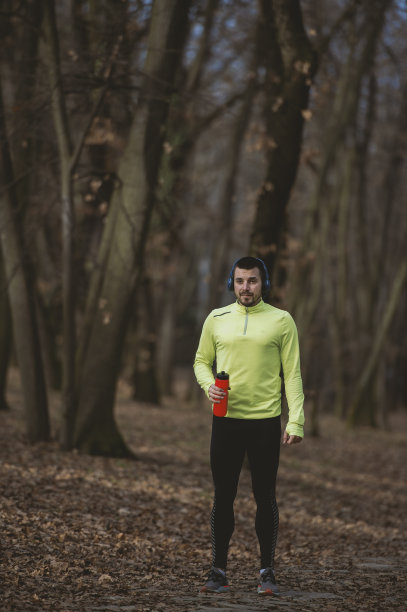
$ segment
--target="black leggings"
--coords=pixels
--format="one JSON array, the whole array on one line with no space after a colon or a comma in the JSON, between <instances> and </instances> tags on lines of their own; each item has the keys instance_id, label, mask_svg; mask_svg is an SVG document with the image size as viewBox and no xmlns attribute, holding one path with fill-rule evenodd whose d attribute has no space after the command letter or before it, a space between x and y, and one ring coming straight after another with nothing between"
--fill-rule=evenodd
<instances>
[{"instance_id":1,"label":"black leggings","mask_svg":"<svg viewBox=\"0 0 407 612\"><path fill-rule=\"evenodd\" d=\"M244 456L247 451L251 472L253 492L257 507L255 526L261 552L261 568L273 567L279 520L278 508L275 495L276 479L279 461L281 429L280 417L255 420L226 418L213 416L211 447L211 466L215 490L211 519L213 567L226 568L229 544L235 525L233 507Z\"/></svg>"}]
</instances>

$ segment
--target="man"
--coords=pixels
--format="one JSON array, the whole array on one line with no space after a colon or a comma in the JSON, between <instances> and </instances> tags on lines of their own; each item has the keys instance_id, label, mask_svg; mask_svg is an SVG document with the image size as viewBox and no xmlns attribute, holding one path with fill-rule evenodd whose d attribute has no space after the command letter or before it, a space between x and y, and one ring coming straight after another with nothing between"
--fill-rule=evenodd
<instances>
[{"instance_id":1,"label":"man","mask_svg":"<svg viewBox=\"0 0 407 612\"><path fill-rule=\"evenodd\" d=\"M194 364L196 379L214 405L218 403L226 392L215 386L212 368L215 361L217 372L224 371L230 375L229 385L228 410L225 417L213 416L210 458L215 491L211 519L213 565L202 591L220 593L229 590L226 572L229 543L234 529L234 515L233 506L237 491L238 481L245 453L249 459L253 491L257 507L255 526L260 548L260 573L258 593L264 595L277 595L278 591L274 574L274 557L279 521L275 490L280 448L281 380L280 373L282 369L289 412L289 417L282 443L290 445L302 442L304 420L302 386L297 329L291 315L264 302L262 298L266 296L270 288L270 281L265 263L258 258L242 257L233 266L228 281L228 288L234 292L237 301L229 306L213 310L205 320Z\"/></svg>"}]
</instances>

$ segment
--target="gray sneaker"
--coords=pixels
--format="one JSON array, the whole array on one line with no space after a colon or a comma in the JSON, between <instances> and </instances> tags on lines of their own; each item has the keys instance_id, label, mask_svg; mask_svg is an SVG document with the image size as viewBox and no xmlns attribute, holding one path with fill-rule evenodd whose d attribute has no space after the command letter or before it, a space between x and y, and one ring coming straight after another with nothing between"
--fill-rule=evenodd
<instances>
[{"instance_id":1,"label":"gray sneaker","mask_svg":"<svg viewBox=\"0 0 407 612\"><path fill-rule=\"evenodd\" d=\"M220 593L229 591L229 587L227 579L225 574L214 567L210 570L206 584L201 588L201 592L207 592Z\"/></svg>"},{"instance_id":2,"label":"gray sneaker","mask_svg":"<svg viewBox=\"0 0 407 612\"><path fill-rule=\"evenodd\" d=\"M272 568L266 568L260 575L260 581L257 588L258 594L265 595L279 595L279 591Z\"/></svg>"}]
</instances>

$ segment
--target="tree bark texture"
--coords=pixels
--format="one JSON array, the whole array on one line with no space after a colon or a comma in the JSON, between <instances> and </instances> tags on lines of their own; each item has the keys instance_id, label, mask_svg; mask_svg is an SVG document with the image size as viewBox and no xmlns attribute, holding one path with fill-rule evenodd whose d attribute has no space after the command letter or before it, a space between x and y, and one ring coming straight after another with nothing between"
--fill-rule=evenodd
<instances>
[{"instance_id":1,"label":"tree bark texture","mask_svg":"<svg viewBox=\"0 0 407 612\"><path fill-rule=\"evenodd\" d=\"M216 236L211 257L211 270L210 274L211 282L209 288L209 298L207 308L208 312L218 306L220 296L224 288L230 263L227 258L230 251L232 235L232 225L236 200L236 185L241 151L251 115L251 110L257 86L257 79L253 76L249 81L235 122L231 130L226 163L224 180L217 207L217 217L214 229Z\"/></svg>"},{"instance_id":2,"label":"tree bark texture","mask_svg":"<svg viewBox=\"0 0 407 612\"><path fill-rule=\"evenodd\" d=\"M44 29L47 42L46 51L51 92L51 104L59 152L62 244L63 324L63 387L62 391L63 407L61 434L61 445L67 449L72 448L75 417L77 402L75 391L75 363L76 341L74 264L73 260L74 244L75 214L73 196L73 174L75 170L85 142L85 138L102 103L117 54L120 40L115 44L103 74L104 82L94 96L93 106L81 135L73 149L66 102L63 88L54 0L48 0L44 5Z\"/></svg>"},{"instance_id":3,"label":"tree bark texture","mask_svg":"<svg viewBox=\"0 0 407 612\"><path fill-rule=\"evenodd\" d=\"M345 301L348 308L353 296L349 297L348 288L349 248L349 216L352 209L350 200L357 191L353 189L352 167L356 163L348 159L348 168L341 173L340 155L347 159L347 139L353 138L357 123L363 77L371 71L375 56L375 51L389 2L377 2L377 12L370 12L368 6L363 7L363 37L358 37L355 22L349 24L347 35L348 54L337 83L335 98L327 122L326 135L324 139L321 160L309 205L302 244L292 279L292 289L290 295L290 309L294 314L301 333L304 337L309 334L318 311L321 292L325 282L330 283L326 291L332 311L329 319L331 332L334 341L331 354L336 374L337 410L341 413L349 399L348 389L344 389L345 368L352 370L351 380L355 377L356 366L352 369L345 357L345 352L354 331L344 326L345 316ZM332 244L338 244L338 249L332 259L334 272L327 276L326 254L332 253ZM361 240L357 238L353 256L364 263L365 259L360 253ZM360 317L363 328L369 315L365 311ZM368 297L363 303L368 309L375 306ZM366 130L372 118L366 116ZM367 270L362 273L366 285ZM357 289L356 298L361 303ZM305 291L309 297L304 300ZM361 203L355 205L356 211ZM364 231L364 227L356 230ZM358 312L356 303L354 307Z\"/></svg>"},{"instance_id":4,"label":"tree bark texture","mask_svg":"<svg viewBox=\"0 0 407 612\"><path fill-rule=\"evenodd\" d=\"M120 163L118 173L121 186L114 196L112 204L114 211L107 223L115 225L106 228L112 240L108 243L103 241L100 259L103 264L103 274L97 273L89 307L93 315L86 319L91 322L89 329L84 331L85 341L78 373L79 404L75 430L75 445L82 451L98 454L127 455L128 450L117 428L113 414L116 383L120 365L123 342L131 313L130 308L134 292L142 288L139 284L144 248L153 206L170 98L187 29L190 2L186 0L167 0L163 2L154 2L143 81L139 103L130 132L127 147Z\"/></svg>"},{"instance_id":5,"label":"tree bark texture","mask_svg":"<svg viewBox=\"0 0 407 612\"><path fill-rule=\"evenodd\" d=\"M357 424L363 424L376 425L376 416L372 409L371 403L366 400L370 397L369 393L379 362L383 345L396 310L401 293L407 281L407 256L401 262L397 270L391 290L389 294L385 311L383 314L368 357L358 382L348 416L348 423L351 427Z\"/></svg>"},{"instance_id":6,"label":"tree bark texture","mask_svg":"<svg viewBox=\"0 0 407 612\"><path fill-rule=\"evenodd\" d=\"M132 381L134 388L133 399L140 401L158 405L160 401L160 391L157 378L156 363L156 334L154 317L153 298L150 279L144 275L140 282L141 291L135 301L136 323L137 327L136 332L133 337L135 341L131 351L135 353L134 358L134 369L132 377Z\"/></svg>"},{"instance_id":7,"label":"tree bark texture","mask_svg":"<svg viewBox=\"0 0 407 612\"><path fill-rule=\"evenodd\" d=\"M156 354L157 377L161 394L171 395L173 391L174 367L174 351L177 328L177 316L185 305L183 300L180 301L178 288L181 282L185 288L186 267L185 262L185 230L189 213L185 199L187 167L200 132L206 128L223 110L218 108L209 115L198 120L196 105L199 94L204 66L210 52L210 38L219 0L209 0L206 6L203 29L195 56L188 70L178 70L177 85L186 95L182 98L176 93L172 98L169 114L166 140L169 145L162 158L160 172L156 214L163 231L168 234L167 248L171 258L163 257L162 268L169 272L164 275L163 288L164 300L160 302L160 319L157 323L158 331Z\"/></svg>"},{"instance_id":8,"label":"tree bark texture","mask_svg":"<svg viewBox=\"0 0 407 612\"><path fill-rule=\"evenodd\" d=\"M6 388L8 368L11 354L12 340L12 324L7 287L6 276L5 276L2 253L0 253L0 334L0 410L4 410L9 408L6 399Z\"/></svg>"},{"instance_id":9,"label":"tree bark texture","mask_svg":"<svg viewBox=\"0 0 407 612\"><path fill-rule=\"evenodd\" d=\"M311 80L316 70L316 55L311 46L304 29L301 9L299 0L288 1L282 0L261 0L260 5L263 18L263 28L261 39L266 76L264 110L266 129L266 156L267 164L265 178L257 200L257 208L252 231L250 249L251 254L259 256L264 260L271 275L275 265L285 223L285 215L290 193L296 177L302 140L304 113L307 108Z\"/></svg>"},{"instance_id":10,"label":"tree bark texture","mask_svg":"<svg viewBox=\"0 0 407 612\"><path fill-rule=\"evenodd\" d=\"M368 282L364 283L364 306L361 318L364 341L359 352L360 361L366 364L359 374L357 389L352 400L348 421L350 425L362 423L376 424L378 408L384 414L382 407L385 387L384 378L385 372L379 363L381 349L405 282L405 263L398 264L398 256L404 257L405 244L392 243L390 229L395 222L394 215L405 155L405 145L407 134L407 88L404 87L395 131L389 143L389 163L385 171L382 186L382 232L368 252L371 262L368 269L364 269ZM391 274L397 265L393 287L383 293L383 279L388 277L388 270ZM372 385L374 376L377 384Z\"/></svg>"},{"instance_id":11,"label":"tree bark texture","mask_svg":"<svg viewBox=\"0 0 407 612\"><path fill-rule=\"evenodd\" d=\"M34 0L24 5L25 23L21 35L20 43L16 54L17 62L15 69L17 75L24 75L24 78L17 78L14 99L14 104L17 109L24 109L12 114L11 120L11 133L9 137L12 154L14 174L18 179L16 186L16 190L18 201L21 207L21 219L25 217L29 204L29 199L33 189L35 179L32 173L27 171L34 163L38 145L35 141L33 126L36 121L33 105L26 102L35 98L38 61L38 52L40 40L42 12L42 0ZM20 146L23 141L25 146Z\"/></svg>"},{"instance_id":12,"label":"tree bark texture","mask_svg":"<svg viewBox=\"0 0 407 612\"><path fill-rule=\"evenodd\" d=\"M0 132L1 152L0 169L2 189L0 193L0 236L12 315L14 344L21 376L26 417L27 437L32 442L48 440L50 433L46 390L35 310L35 296L28 255L25 249L22 229L19 217L19 205L14 184L14 175L4 116L3 98L0 83Z\"/></svg>"},{"instance_id":13,"label":"tree bark texture","mask_svg":"<svg viewBox=\"0 0 407 612\"><path fill-rule=\"evenodd\" d=\"M75 372L74 368L75 358L76 333L75 326L75 308L73 260L74 208L72 190L72 144L65 98L63 90L61 73L58 35L56 21L54 0L47 0L44 4L44 30L47 43L46 48L46 55L48 66L51 95L51 105L59 152L61 209L62 249L63 323L63 344L62 367L63 376L62 389L62 410L61 431L60 435L62 447L68 450L72 448L74 419L76 406L75 391Z\"/></svg>"}]
</instances>

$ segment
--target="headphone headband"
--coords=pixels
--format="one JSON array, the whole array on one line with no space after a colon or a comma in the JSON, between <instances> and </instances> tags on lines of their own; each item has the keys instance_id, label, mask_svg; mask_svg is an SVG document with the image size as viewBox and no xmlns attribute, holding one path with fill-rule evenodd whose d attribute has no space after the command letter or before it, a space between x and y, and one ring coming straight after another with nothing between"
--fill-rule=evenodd
<instances>
[{"instance_id":1,"label":"headphone headband","mask_svg":"<svg viewBox=\"0 0 407 612\"><path fill-rule=\"evenodd\" d=\"M254 256L253 258L258 264L259 269L263 271L262 280L262 296L266 297L269 292L271 287L271 283L268 271L266 266L263 260ZM240 258L235 261L230 272L227 282L227 286L230 291L234 292L234 275L235 269L239 261L244 258Z\"/></svg>"}]
</instances>

